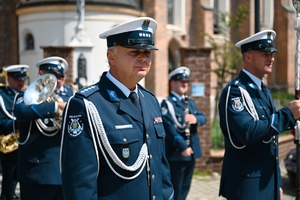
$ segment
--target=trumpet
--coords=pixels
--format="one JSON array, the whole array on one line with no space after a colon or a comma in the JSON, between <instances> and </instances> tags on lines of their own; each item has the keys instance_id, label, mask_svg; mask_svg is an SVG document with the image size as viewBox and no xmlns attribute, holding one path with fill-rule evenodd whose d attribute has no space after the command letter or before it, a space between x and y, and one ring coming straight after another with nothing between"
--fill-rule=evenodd
<instances>
[{"instance_id":1,"label":"trumpet","mask_svg":"<svg viewBox=\"0 0 300 200\"><path fill-rule=\"evenodd\" d=\"M24 94L24 103L27 105L38 104L46 102L52 102L54 101L59 102L63 102L63 99L53 91L55 90L57 84L57 80L54 74L45 74L39 77L30 84ZM55 129L61 129L62 117L62 112L59 108L56 114L56 117L50 119L53 123L55 127ZM42 128L47 130L41 119L38 119L37 122ZM47 129L50 131L54 130L52 129Z\"/></svg>"}]
</instances>

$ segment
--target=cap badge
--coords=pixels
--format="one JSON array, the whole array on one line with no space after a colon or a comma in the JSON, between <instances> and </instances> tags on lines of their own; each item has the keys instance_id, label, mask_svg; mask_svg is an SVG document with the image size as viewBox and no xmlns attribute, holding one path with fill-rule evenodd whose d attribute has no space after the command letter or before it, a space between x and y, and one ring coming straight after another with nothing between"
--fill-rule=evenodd
<instances>
[{"instance_id":1,"label":"cap badge","mask_svg":"<svg viewBox=\"0 0 300 200\"><path fill-rule=\"evenodd\" d=\"M149 27L150 21L151 20L144 20L142 26L143 28L147 29Z\"/></svg>"}]
</instances>

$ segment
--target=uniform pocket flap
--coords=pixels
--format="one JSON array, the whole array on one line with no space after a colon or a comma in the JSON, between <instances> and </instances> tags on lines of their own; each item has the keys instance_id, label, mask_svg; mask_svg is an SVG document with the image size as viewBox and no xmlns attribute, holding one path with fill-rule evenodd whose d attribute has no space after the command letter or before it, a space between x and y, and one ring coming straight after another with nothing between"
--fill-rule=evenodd
<instances>
[{"instance_id":1,"label":"uniform pocket flap","mask_svg":"<svg viewBox=\"0 0 300 200\"><path fill-rule=\"evenodd\" d=\"M107 136L110 143L111 144L129 144L134 142L138 142L139 140L139 136L138 134L144 134L142 133L143 132L139 133L137 129L133 128L134 129L130 128L132 129L119 129L111 132L107 132Z\"/></svg>"},{"instance_id":2,"label":"uniform pocket flap","mask_svg":"<svg viewBox=\"0 0 300 200\"><path fill-rule=\"evenodd\" d=\"M47 163L51 162L51 159L47 158L39 158L36 157L29 159L28 162L36 164L40 164Z\"/></svg>"}]
</instances>

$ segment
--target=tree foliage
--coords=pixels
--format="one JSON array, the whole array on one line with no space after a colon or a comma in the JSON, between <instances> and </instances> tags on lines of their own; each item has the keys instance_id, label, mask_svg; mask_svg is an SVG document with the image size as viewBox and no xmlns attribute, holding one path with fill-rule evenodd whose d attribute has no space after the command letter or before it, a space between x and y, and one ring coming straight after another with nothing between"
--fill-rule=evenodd
<instances>
[{"instance_id":1,"label":"tree foliage","mask_svg":"<svg viewBox=\"0 0 300 200\"><path fill-rule=\"evenodd\" d=\"M238 31L240 31L240 27L244 20L248 18L249 11L247 6L240 5L237 10L234 14L226 13L219 12L218 14L220 17L221 22L221 26L217 27L219 32L222 37L222 41L216 40L213 36L206 33L202 33L202 36L206 36L207 42L211 45L212 51L214 54L213 62L217 63L217 68L212 71L217 75L217 89L216 93L215 104L214 121L216 121L217 107L219 101L219 97L226 80L233 74L235 74L241 61L242 56L239 50L235 46L235 44L232 39L237 35Z\"/></svg>"}]
</instances>

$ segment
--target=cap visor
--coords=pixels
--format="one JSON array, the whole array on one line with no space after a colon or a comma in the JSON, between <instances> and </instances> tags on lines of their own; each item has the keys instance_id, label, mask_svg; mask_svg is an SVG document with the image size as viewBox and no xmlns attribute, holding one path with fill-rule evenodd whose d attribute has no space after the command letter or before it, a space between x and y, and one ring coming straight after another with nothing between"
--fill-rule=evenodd
<instances>
[{"instance_id":1,"label":"cap visor","mask_svg":"<svg viewBox=\"0 0 300 200\"><path fill-rule=\"evenodd\" d=\"M144 49L155 50L159 50L152 45L148 44L136 44L132 45L119 45L126 48L139 49Z\"/></svg>"}]
</instances>

